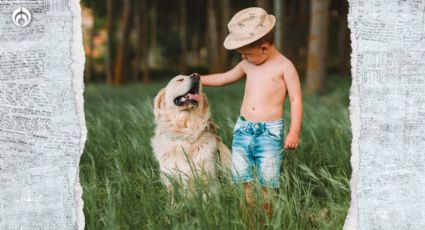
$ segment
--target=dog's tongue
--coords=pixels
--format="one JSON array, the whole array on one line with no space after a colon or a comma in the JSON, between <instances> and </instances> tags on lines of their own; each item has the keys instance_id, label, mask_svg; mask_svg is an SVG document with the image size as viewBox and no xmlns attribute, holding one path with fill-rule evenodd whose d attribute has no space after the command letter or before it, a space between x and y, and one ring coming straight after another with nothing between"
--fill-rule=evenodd
<instances>
[{"instance_id":1,"label":"dog's tongue","mask_svg":"<svg viewBox=\"0 0 425 230\"><path fill-rule=\"evenodd\" d=\"M198 102L200 102L202 100L202 96L199 94L190 94L189 92L188 97L190 99L192 99Z\"/></svg>"}]
</instances>

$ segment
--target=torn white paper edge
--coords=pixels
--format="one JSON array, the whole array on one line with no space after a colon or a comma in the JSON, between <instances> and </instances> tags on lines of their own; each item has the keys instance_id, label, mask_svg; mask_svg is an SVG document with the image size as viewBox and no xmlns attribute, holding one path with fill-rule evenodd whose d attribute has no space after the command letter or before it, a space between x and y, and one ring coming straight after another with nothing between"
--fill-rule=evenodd
<instances>
[{"instance_id":1,"label":"torn white paper edge","mask_svg":"<svg viewBox=\"0 0 425 230\"><path fill-rule=\"evenodd\" d=\"M398 0L349 0L350 7L348 19L352 44L352 85L350 97L350 117L353 135L351 164L353 170L350 182L351 190L351 205L343 229L425 229L425 178L422 174L425 170L425 55L425 2L421 0L402 1Z\"/></svg>"},{"instance_id":2,"label":"torn white paper edge","mask_svg":"<svg viewBox=\"0 0 425 230\"><path fill-rule=\"evenodd\" d=\"M79 0L41 0L29 1L7 0L0 2L0 72L0 182L1 186L0 199L0 229L84 229L82 189L79 183L79 160L84 148L87 131L85 125L83 97L83 84L84 52L82 44L81 15ZM32 20L27 27L18 27L12 21L12 12L19 7L26 7L32 14Z\"/></svg>"},{"instance_id":3,"label":"torn white paper edge","mask_svg":"<svg viewBox=\"0 0 425 230\"><path fill-rule=\"evenodd\" d=\"M76 162L77 171L75 181L75 197L77 204L76 208L77 214L78 229L84 229L85 221L83 209L84 205L82 198L83 193L79 178L79 161L80 157L83 153L85 144L87 137L87 130L85 122L84 105L84 99L83 95L84 89L84 67L85 57L82 36L83 38L82 29L81 8L78 0L69 0L69 8L72 14L72 26L73 30L71 48L71 56L72 62L71 66L73 83L73 89L75 97L75 106L78 117L78 121L81 133L78 156L78 160Z\"/></svg>"}]
</instances>

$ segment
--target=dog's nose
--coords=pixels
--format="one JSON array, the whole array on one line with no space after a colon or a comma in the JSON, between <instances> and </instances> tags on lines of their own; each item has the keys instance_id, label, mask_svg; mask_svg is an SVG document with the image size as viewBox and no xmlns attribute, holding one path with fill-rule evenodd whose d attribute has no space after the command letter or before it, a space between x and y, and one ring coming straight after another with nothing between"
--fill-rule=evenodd
<instances>
[{"instance_id":1,"label":"dog's nose","mask_svg":"<svg viewBox=\"0 0 425 230\"><path fill-rule=\"evenodd\" d=\"M200 78L199 74L195 73L193 73L189 76L195 80L199 80Z\"/></svg>"}]
</instances>

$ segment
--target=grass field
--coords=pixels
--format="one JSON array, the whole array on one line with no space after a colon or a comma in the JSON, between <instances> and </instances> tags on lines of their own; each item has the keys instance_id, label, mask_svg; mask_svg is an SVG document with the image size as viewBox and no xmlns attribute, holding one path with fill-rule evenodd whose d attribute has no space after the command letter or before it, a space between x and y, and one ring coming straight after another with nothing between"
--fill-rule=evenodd
<instances>
[{"instance_id":1,"label":"grass field","mask_svg":"<svg viewBox=\"0 0 425 230\"><path fill-rule=\"evenodd\" d=\"M265 215L258 207L249 223L241 217L244 198L241 186L232 185L226 177L221 180L218 192L207 192L207 197L197 196L189 198L174 193L173 200L159 181L158 164L154 159L150 145L150 139L154 130L152 107L154 97L159 89L165 86L166 82L160 82L147 85L137 84L124 87L115 87L104 85L87 85L85 93L85 108L88 136L85 149L80 162L80 180L83 188L84 210L87 229L262 229L341 229L347 213L350 201L349 179L351 174L350 159L351 132L348 113L350 77L329 76L329 93L312 96L303 95L304 109L300 146L297 150L286 152L281 175L282 186L273 197L274 219L262 227L257 221ZM230 147L233 126L238 115L243 93L243 82L223 87L205 89L209 99L214 121L220 126L219 134ZM285 128L287 133L290 124L289 113L289 102L285 106ZM255 206L260 206L262 201L258 201Z\"/></svg>"}]
</instances>

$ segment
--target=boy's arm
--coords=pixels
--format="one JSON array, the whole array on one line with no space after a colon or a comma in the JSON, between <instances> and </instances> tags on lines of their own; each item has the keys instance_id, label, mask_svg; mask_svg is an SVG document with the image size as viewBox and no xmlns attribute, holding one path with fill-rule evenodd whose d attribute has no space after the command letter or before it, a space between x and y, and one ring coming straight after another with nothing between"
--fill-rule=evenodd
<instances>
[{"instance_id":1,"label":"boy's arm","mask_svg":"<svg viewBox=\"0 0 425 230\"><path fill-rule=\"evenodd\" d=\"M298 147L300 130L301 129L302 111L302 96L300 83L298 74L293 64L289 62L283 66L283 75L287 88L290 101L290 127L289 132L285 140L285 148L294 149Z\"/></svg>"},{"instance_id":2,"label":"boy's arm","mask_svg":"<svg viewBox=\"0 0 425 230\"><path fill-rule=\"evenodd\" d=\"M222 86L236 81L242 78L245 74L243 70L241 62L232 69L224 73L222 73L207 75L200 76L202 85L209 86Z\"/></svg>"}]
</instances>

